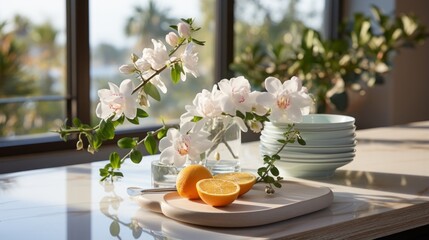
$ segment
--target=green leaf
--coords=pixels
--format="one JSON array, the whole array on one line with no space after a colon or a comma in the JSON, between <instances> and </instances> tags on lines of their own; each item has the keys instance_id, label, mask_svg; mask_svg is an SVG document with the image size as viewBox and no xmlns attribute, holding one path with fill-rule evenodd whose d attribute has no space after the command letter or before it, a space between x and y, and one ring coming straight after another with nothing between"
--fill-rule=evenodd
<instances>
[{"instance_id":1,"label":"green leaf","mask_svg":"<svg viewBox=\"0 0 429 240\"><path fill-rule=\"evenodd\" d=\"M121 172L113 172L113 176L124 177L123 173Z\"/></svg>"},{"instance_id":2,"label":"green leaf","mask_svg":"<svg viewBox=\"0 0 429 240\"><path fill-rule=\"evenodd\" d=\"M171 71L171 75L172 81L175 85L176 84L180 81L181 77L182 69L181 65L178 63L176 63L172 66Z\"/></svg>"},{"instance_id":3,"label":"green leaf","mask_svg":"<svg viewBox=\"0 0 429 240\"><path fill-rule=\"evenodd\" d=\"M277 142L284 144L288 143L287 142L286 140L282 139L278 139Z\"/></svg>"},{"instance_id":4,"label":"green leaf","mask_svg":"<svg viewBox=\"0 0 429 240\"><path fill-rule=\"evenodd\" d=\"M143 91L144 90L145 93L153 98L154 100L159 101L161 100L161 98L160 94L158 90L152 83L148 82L144 85Z\"/></svg>"},{"instance_id":5,"label":"green leaf","mask_svg":"<svg viewBox=\"0 0 429 240\"><path fill-rule=\"evenodd\" d=\"M273 177L269 176L267 176L264 180L265 183L274 183L275 181L275 179Z\"/></svg>"},{"instance_id":6,"label":"green leaf","mask_svg":"<svg viewBox=\"0 0 429 240\"><path fill-rule=\"evenodd\" d=\"M117 119L118 120L112 121L113 126L116 127L119 125L123 124L125 117L126 116L122 115Z\"/></svg>"},{"instance_id":7,"label":"green leaf","mask_svg":"<svg viewBox=\"0 0 429 240\"><path fill-rule=\"evenodd\" d=\"M118 222L117 221L113 221L110 225L109 230L111 235L114 236L114 237L119 236L120 230L120 226Z\"/></svg>"},{"instance_id":8,"label":"green leaf","mask_svg":"<svg viewBox=\"0 0 429 240\"><path fill-rule=\"evenodd\" d=\"M166 133L167 133L167 129L163 128L157 133L157 138L159 139L163 139L161 138L165 137Z\"/></svg>"},{"instance_id":9,"label":"green leaf","mask_svg":"<svg viewBox=\"0 0 429 240\"><path fill-rule=\"evenodd\" d=\"M252 120L254 118L254 114L250 113L251 112L246 112L245 120Z\"/></svg>"},{"instance_id":10,"label":"green leaf","mask_svg":"<svg viewBox=\"0 0 429 240\"><path fill-rule=\"evenodd\" d=\"M151 135L149 135L145 138L144 143L145 147L148 153L152 155L156 153L157 149L156 148L157 146L155 138Z\"/></svg>"},{"instance_id":11,"label":"green leaf","mask_svg":"<svg viewBox=\"0 0 429 240\"><path fill-rule=\"evenodd\" d=\"M101 168L100 170L99 168L100 176L105 177L103 176L108 176L109 175L109 171L103 168Z\"/></svg>"},{"instance_id":12,"label":"green leaf","mask_svg":"<svg viewBox=\"0 0 429 240\"><path fill-rule=\"evenodd\" d=\"M129 137L126 137L119 139L117 143L117 145L121 148L125 149L129 149L133 148L137 145L137 141L134 139Z\"/></svg>"},{"instance_id":13,"label":"green leaf","mask_svg":"<svg viewBox=\"0 0 429 240\"><path fill-rule=\"evenodd\" d=\"M101 146L102 142L99 137L98 134L95 134L91 135L87 135L87 137L88 141L94 150L96 150Z\"/></svg>"},{"instance_id":14,"label":"green leaf","mask_svg":"<svg viewBox=\"0 0 429 240\"><path fill-rule=\"evenodd\" d=\"M73 120L73 125L76 127L81 127L82 124L80 120L81 119L75 118Z\"/></svg>"},{"instance_id":15,"label":"green leaf","mask_svg":"<svg viewBox=\"0 0 429 240\"><path fill-rule=\"evenodd\" d=\"M135 149L133 149L130 155L130 158L132 162L137 164L140 163L143 157L141 152Z\"/></svg>"},{"instance_id":16,"label":"green leaf","mask_svg":"<svg viewBox=\"0 0 429 240\"><path fill-rule=\"evenodd\" d=\"M265 167L260 167L257 171L258 175L261 176L267 172L267 168Z\"/></svg>"},{"instance_id":17,"label":"green leaf","mask_svg":"<svg viewBox=\"0 0 429 240\"><path fill-rule=\"evenodd\" d=\"M270 170L271 174L274 176L278 176L279 175L279 171L274 165Z\"/></svg>"},{"instance_id":18,"label":"green leaf","mask_svg":"<svg viewBox=\"0 0 429 240\"><path fill-rule=\"evenodd\" d=\"M192 42L193 42L198 45L204 46L205 45L205 41L200 41L193 38L192 37Z\"/></svg>"},{"instance_id":19,"label":"green leaf","mask_svg":"<svg viewBox=\"0 0 429 240\"><path fill-rule=\"evenodd\" d=\"M280 156L278 154L274 154L271 158L276 160L280 160Z\"/></svg>"},{"instance_id":20,"label":"green leaf","mask_svg":"<svg viewBox=\"0 0 429 240\"><path fill-rule=\"evenodd\" d=\"M201 120L203 118L199 116L194 116L192 120L192 122L197 122Z\"/></svg>"},{"instance_id":21,"label":"green leaf","mask_svg":"<svg viewBox=\"0 0 429 240\"><path fill-rule=\"evenodd\" d=\"M113 169L119 169L121 164L120 162L120 158L118 153L116 152L112 152L109 157L110 163Z\"/></svg>"},{"instance_id":22,"label":"green leaf","mask_svg":"<svg viewBox=\"0 0 429 240\"><path fill-rule=\"evenodd\" d=\"M278 188L281 188L283 186L278 182L274 182L273 185Z\"/></svg>"},{"instance_id":23,"label":"green leaf","mask_svg":"<svg viewBox=\"0 0 429 240\"><path fill-rule=\"evenodd\" d=\"M114 125L111 121L107 121L107 123L106 121L102 130L101 129L102 133L103 139L113 139L115 135L115 129Z\"/></svg>"},{"instance_id":24,"label":"green leaf","mask_svg":"<svg viewBox=\"0 0 429 240\"><path fill-rule=\"evenodd\" d=\"M306 145L306 141L299 135L298 134L297 140L300 145Z\"/></svg>"},{"instance_id":25,"label":"green leaf","mask_svg":"<svg viewBox=\"0 0 429 240\"><path fill-rule=\"evenodd\" d=\"M145 111L142 109L138 108L137 111L137 117L140 118L145 118L149 116L149 114Z\"/></svg>"},{"instance_id":26,"label":"green leaf","mask_svg":"<svg viewBox=\"0 0 429 240\"><path fill-rule=\"evenodd\" d=\"M136 115L136 117L132 119L128 118L127 119L129 122L135 125L139 125L139 119Z\"/></svg>"},{"instance_id":27,"label":"green leaf","mask_svg":"<svg viewBox=\"0 0 429 240\"><path fill-rule=\"evenodd\" d=\"M178 29L177 25L170 25L169 27L174 30L178 31Z\"/></svg>"},{"instance_id":28,"label":"green leaf","mask_svg":"<svg viewBox=\"0 0 429 240\"><path fill-rule=\"evenodd\" d=\"M245 119L245 115L239 111L236 111L236 116L241 118L244 119Z\"/></svg>"}]
</instances>

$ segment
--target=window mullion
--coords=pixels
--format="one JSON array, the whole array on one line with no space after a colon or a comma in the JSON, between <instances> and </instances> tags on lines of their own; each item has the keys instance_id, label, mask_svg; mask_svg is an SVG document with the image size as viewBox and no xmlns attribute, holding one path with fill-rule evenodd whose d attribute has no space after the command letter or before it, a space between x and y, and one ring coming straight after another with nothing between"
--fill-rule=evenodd
<instances>
[{"instance_id":1,"label":"window mullion","mask_svg":"<svg viewBox=\"0 0 429 240\"><path fill-rule=\"evenodd\" d=\"M234 1L228 0L217 0L216 3L216 34L215 57L215 81L219 81L224 78L228 78L233 77L233 74L229 67L233 60L234 46Z\"/></svg>"},{"instance_id":2,"label":"window mullion","mask_svg":"<svg viewBox=\"0 0 429 240\"><path fill-rule=\"evenodd\" d=\"M89 5L88 1L82 0L67 0L67 53L67 61L68 93L71 97L67 107L67 114L70 119L76 117L78 117L83 122L90 123L90 105L90 59L89 36Z\"/></svg>"}]
</instances>

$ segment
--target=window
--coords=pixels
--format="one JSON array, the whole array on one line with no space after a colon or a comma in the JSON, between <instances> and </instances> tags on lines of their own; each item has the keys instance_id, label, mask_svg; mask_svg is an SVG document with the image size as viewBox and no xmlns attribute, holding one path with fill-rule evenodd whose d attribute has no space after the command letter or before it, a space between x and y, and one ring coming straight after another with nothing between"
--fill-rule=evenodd
<instances>
[{"instance_id":1,"label":"window","mask_svg":"<svg viewBox=\"0 0 429 240\"><path fill-rule=\"evenodd\" d=\"M197 26L203 27L197 34L197 38L206 41L206 45L202 47L198 46L200 75L197 79L189 75L187 81L174 84L169 81L164 81L168 89L167 94L161 94L161 102L151 101L151 107L147 109L149 113L149 118L145 119L140 125L144 127L154 126L156 124L161 124L161 118L167 122L176 121L185 110L184 106L192 102L195 94L206 88L210 88L214 80L213 74L214 52L214 7L215 1L193 0L188 1L184 4L178 1L160 0L133 1L99 0L91 0L90 5L90 36L91 58L91 109L95 109L98 102L97 89L108 88L107 82L113 82L119 85L121 81L127 78L134 80L134 76L119 73L118 66L130 63L130 57L131 53L141 56L144 47L154 47L150 39L164 40L166 34L172 30L168 26L179 23L180 18L194 18ZM96 116L91 115L92 122L96 124L99 120Z\"/></svg>"},{"instance_id":2,"label":"window","mask_svg":"<svg viewBox=\"0 0 429 240\"><path fill-rule=\"evenodd\" d=\"M0 58L0 146L15 141L26 138L30 135L35 136L45 135L51 129L59 124L66 116L66 32L66 13L64 1L45 0L39 1L31 7L28 7L28 1L22 0L11 1L0 0Z\"/></svg>"},{"instance_id":3,"label":"window","mask_svg":"<svg viewBox=\"0 0 429 240\"><path fill-rule=\"evenodd\" d=\"M98 99L96 90L106 87L108 81L118 83L133 76L126 76L119 73L118 68L121 64L128 63L131 52L141 56L143 46L151 47L150 38L160 39L169 31L168 24L176 24L179 17L193 17L202 28L199 38L207 41L207 45L199 50L199 55L201 66L200 77L169 87L169 93L164 95L161 103L156 103L150 108L152 117L134 130L144 132L160 122L161 118L168 121L174 121L184 110L184 104L191 102L197 92L204 88L210 88L213 82L233 75L228 68L233 56L244 44L248 37L240 26L244 24L263 27L268 23L261 24L262 15L269 13L273 23L277 23L288 14L290 4L296 4L296 15L301 17L314 27L322 27L324 5L316 1L279 0L266 2L256 0L248 1L210 0L193 0L185 3L163 0L128 1L102 0L79 1L71 0L62 1L44 0L29 4L26 0L12 1L0 0L0 22L9 21L18 13L27 18L31 26L39 26L44 37L51 37L43 41L40 37L33 41L28 51L23 51L25 60L33 59L32 65L27 62L17 62L19 70L38 80L37 85L25 84L26 78L16 76L14 91L22 91L11 94L4 84L6 77L2 76L4 67L0 65L0 103L0 156L69 148L74 148L73 142L63 143L56 134L50 134L46 132L53 129L66 118L70 119L77 116L84 122L97 122L94 112ZM1 45L5 40L5 34L12 32L15 40L19 40L22 32L9 26L0 28ZM251 22L245 16L248 12L255 15L251 18L257 22ZM313 8L308 12L305 4L310 4ZM268 33L266 40L271 41L273 36ZM28 35L20 39L30 39L35 35ZM35 109L32 116L27 109ZM28 93L26 87L37 93ZM6 108L12 109L8 114Z\"/></svg>"},{"instance_id":4,"label":"window","mask_svg":"<svg viewBox=\"0 0 429 240\"><path fill-rule=\"evenodd\" d=\"M324 23L325 1L315 0L274 0L270 1L254 0L250 1L246 0L236 0L234 28L235 28L234 43L235 60L232 67L238 74L246 76L254 88L261 89L263 82L267 76L273 76L283 80L287 75L288 67L283 60L295 55L293 48L301 43L301 36L304 31L304 27L308 27L316 30L320 32L324 35Z\"/></svg>"}]
</instances>

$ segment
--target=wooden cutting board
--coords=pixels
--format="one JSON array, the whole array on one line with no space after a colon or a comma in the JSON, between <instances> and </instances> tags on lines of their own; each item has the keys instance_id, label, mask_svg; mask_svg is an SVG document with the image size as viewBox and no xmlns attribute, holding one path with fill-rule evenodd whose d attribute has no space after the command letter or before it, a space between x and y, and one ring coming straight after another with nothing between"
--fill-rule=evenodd
<instances>
[{"instance_id":1,"label":"wooden cutting board","mask_svg":"<svg viewBox=\"0 0 429 240\"><path fill-rule=\"evenodd\" d=\"M275 194L271 195L267 195L264 190L265 184L257 184L247 193L239 198L230 205L223 207L213 207L206 204L200 200L190 200L180 197L177 192L161 193L147 193L133 198L139 205L152 211L159 212L170 218L183 222L205 226L220 227L245 227L263 225L288 219L306 214L328 207L333 202L333 192L327 187L312 186L297 182L282 182L282 188L276 190Z\"/></svg>"}]
</instances>

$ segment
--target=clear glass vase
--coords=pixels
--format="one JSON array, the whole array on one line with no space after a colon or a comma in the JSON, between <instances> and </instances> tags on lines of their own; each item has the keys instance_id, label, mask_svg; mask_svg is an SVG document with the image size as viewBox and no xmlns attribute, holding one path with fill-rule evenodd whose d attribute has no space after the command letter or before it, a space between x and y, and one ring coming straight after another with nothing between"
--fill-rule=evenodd
<instances>
[{"instance_id":1,"label":"clear glass vase","mask_svg":"<svg viewBox=\"0 0 429 240\"><path fill-rule=\"evenodd\" d=\"M214 174L230 172L236 172L240 171L240 160L239 156L241 144L241 130L236 122L235 123L231 117L225 116L212 119L206 123L204 130L210 133L209 139L215 144L210 149L206 151L204 162L204 165Z\"/></svg>"},{"instance_id":2,"label":"clear glass vase","mask_svg":"<svg viewBox=\"0 0 429 240\"><path fill-rule=\"evenodd\" d=\"M151 167L152 183L153 187L157 188L170 187L174 187L176 183L176 179L178 174L181 169L172 165L168 165L161 163L159 160L155 160L151 162Z\"/></svg>"}]
</instances>

